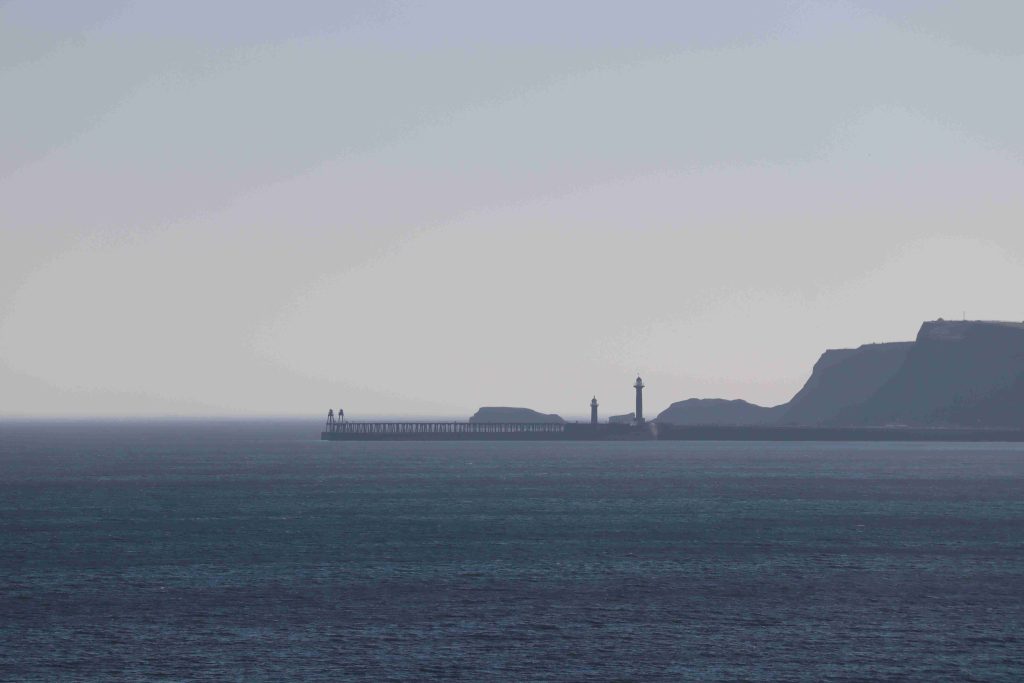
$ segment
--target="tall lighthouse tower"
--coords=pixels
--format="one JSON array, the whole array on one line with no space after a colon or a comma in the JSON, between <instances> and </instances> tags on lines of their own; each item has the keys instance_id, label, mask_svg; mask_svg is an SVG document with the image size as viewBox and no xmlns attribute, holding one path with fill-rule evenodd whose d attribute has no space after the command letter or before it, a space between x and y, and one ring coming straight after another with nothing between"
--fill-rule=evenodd
<instances>
[{"instance_id":1,"label":"tall lighthouse tower","mask_svg":"<svg viewBox=\"0 0 1024 683\"><path fill-rule=\"evenodd\" d=\"M595 395L590 403L591 413L591 425L598 425L598 403Z\"/></svg>"},{"instance_id":2,"label":"tall lighthouse tower","mask_svg":"<svg viewBox=\"0 0 1024 683\"><path fill-rule=\"evenodd\" d=\"M640 376L638 376L634 385L636 395L635 418L635 425L642 425L646 422L643 417L643 402L642 393L644 386L643 382Z\"/></svg>"}]
</instances>

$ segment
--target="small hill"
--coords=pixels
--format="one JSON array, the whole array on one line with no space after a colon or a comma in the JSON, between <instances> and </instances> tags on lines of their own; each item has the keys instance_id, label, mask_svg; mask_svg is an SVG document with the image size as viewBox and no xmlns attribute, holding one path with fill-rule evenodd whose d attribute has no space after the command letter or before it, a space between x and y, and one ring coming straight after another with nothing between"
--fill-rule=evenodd
<instances>
[{"instance_id":1,"label":"small hill","mask_svg":"<svg viewBox=\"0 0 1024 683\"><path fill-rule=\"evenodd\" d=\"M481 407L468 421L472 423L564 423L563 419L555 414L544 414L527 408L515 407Z\"/></svg>"},{"instance_id":2,"label":"small hill","mask_svg":"<svg viewBox=\"0 0 1024 683\"><path fill-rule=\"evenodd\" d=\"M765 407L753 404L743 400L709 399L700 399L692 398L674 403L656 417L656 422L680 425L762 425L775 423L779 418L785 406Z\"/></svg>"}]
</instances>

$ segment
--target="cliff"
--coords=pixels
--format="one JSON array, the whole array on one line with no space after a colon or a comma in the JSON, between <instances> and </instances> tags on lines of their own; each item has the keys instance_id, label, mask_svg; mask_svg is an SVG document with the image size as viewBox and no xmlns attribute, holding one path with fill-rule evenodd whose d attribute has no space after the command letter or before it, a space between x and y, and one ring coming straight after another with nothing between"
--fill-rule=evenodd
<instances>
[{"instance_id":1,"label":"cliff","mask_svg":"<svg viewBox=\"0 0 1024 683\"><path fill-rule=\"evenodd\" d=\"M544 414L527 408L513 407L482 407L470 418L468 422L475 423L564 423L563 419L555 414Z\"/></svg>"},{"instance_id":2,"label":"cliff","mask_svg":"<svg viewBox=\"0 0 1024 683\"><path fill-rule=\"evenodd\" d=\"M980 321L940 321L923 324L905 360L889 380L861 404L841 411L835 421L845 424L998 427L1024 428L1024 324Z\"/></svg>"},{"instance_id":3,"label":"cliff","mask_svg":"<svg viewBox=\"0 0 1024 683\"><path fill-rule=\"evenodd\" d=\"M765 425L777 422L785 406L764 407L741 400L711 399L691 399L675 402L657 416L656 422L678 425Z\"/></svg>"},{"instance_id":4,"label":"cliff","mask_svg":"<svg viewBox=\"0 0 1024 683\"><path fill-rule=\"evenodd\" d=\"M779 424L804 425L828 424L835 422L843 411L866 401L897 373L914 344L910 342L888 343L863 345L854 349L826 350L814 365L810 378L797 394L783 408L778 417Z\"/></svg>"},{"instance_id":5,"label":"cliff","mask_svg":"<svg viewBox=\"0 0 1024 683\"><path fill-rule=\"evenodd\" d=\"M1024 430L1024 324L1003 322L938 320L923 323L915 341L864 345L854 349L827 350L816 363L807 382L788 403L769 409L740 400L692 399L675 403L657 417L658 422L680 425L883 426L1016 428Z\"/></svg>"}]
</instances>

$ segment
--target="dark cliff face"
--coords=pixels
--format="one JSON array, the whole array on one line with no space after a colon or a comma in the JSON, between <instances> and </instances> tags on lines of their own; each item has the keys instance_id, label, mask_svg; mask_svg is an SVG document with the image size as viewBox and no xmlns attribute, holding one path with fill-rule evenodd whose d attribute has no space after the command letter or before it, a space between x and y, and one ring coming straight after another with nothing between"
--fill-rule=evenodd
<instances>
[{"instance_id":1,"label":"dark cliff face","mask_svg":"<svg viewBox=\"0 0 1024 683\"><path fill-rule=\"evenodd\" d=\"M924 323L904 362L886 383L860 405L843 410L837 417L837 422L874 425L897 424L933 426L1024 427L1024 324L966 321L937 321Z\"/></svg>"},{"instance_id":2,"label":"dark cliff face","mask_svg":"<svg viewBox=\"0 0 1024 683\"><path fill-rule=\"evenodd\" d=\"M806 384L788 403L773 407L763 407L740 400L706 399L691 399L674 403L657 417L657 421L679 425L790 425L809 426L839 424L842 411L864 402L890 380L905 360L915 342L897 342L865 345L854 349L827 350L817 361Z\"/></svg>"},{"instance_id":3,"label":"dark cliff face","mask_svg":"<svg viewBox=\"0 0 1024 683\"><path fill-rule=\"evenodd\" d=\"M811 376L803 387L784 408L779 417L779 424L806 425L834 424L846 410L867 400L893 377L905 361L914 343L910 342L889 343L864 345L854 349L827 350L815 364Z\"/></svg>"},{"instance_id":4,"label":"dark cliff face","mask_svg":"<svg viewBox=\"0 0 1024 683\"><path fill-rule=\"evenodd\" d=\"M564 423L563 419L555 414L543 414L527 408L511 407L481 407L473 416L469 418L469 422L478 423Z\"/></svg>"},{"instance_id":5,"label":"dark cliff face","mask_svg":"<svg viewBox=\"0 0 1024 683\"><path fill-rule=\"evenodd\" d=\"M674 403L656 417L656 422L680 425L760 425L771 424L777 421L784 406L769 408L756 405L743 400L709 399L690 399Z\"/></svg>"}]
</instances>

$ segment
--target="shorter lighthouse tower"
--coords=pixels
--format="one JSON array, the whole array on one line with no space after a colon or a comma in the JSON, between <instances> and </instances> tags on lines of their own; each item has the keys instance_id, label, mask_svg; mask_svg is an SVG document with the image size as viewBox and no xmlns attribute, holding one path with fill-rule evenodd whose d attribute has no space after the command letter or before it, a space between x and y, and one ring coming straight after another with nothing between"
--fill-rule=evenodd
<instances>
[{"instance_id":1,"label":"shorter lighthouse tower","mask_svg":"<svg viewBox=\"0 0 1024 683\"><path fill-rule=\"evenodd\" d=\"M643 402L642 393L644 386L643 382L640 376L638 376L634 385L636 394L635 413L635 424L639 426L644 424L645 422L643 415Z\"/></svg>"},{"instance_id":2,"label":"shorter lighthouse tower","mask_svg":"<svg viewBox=\"0 0 1024 683\"><path fill-rule=\"evenodd\" d=\"M590 403L591 413L591 425L598 425L598 403L595 395Z\"/></svg>"}]
</instances>

